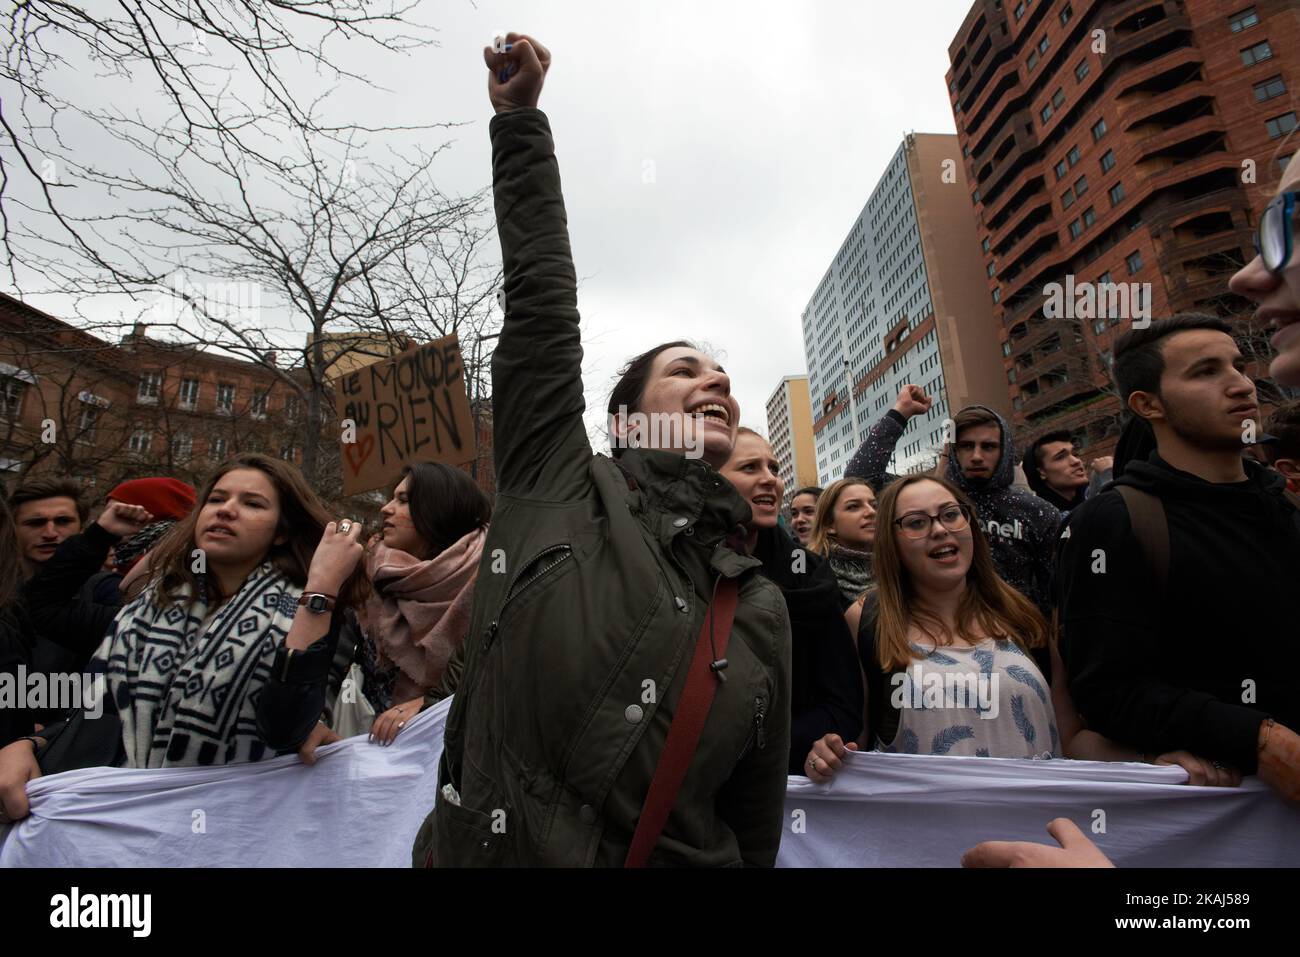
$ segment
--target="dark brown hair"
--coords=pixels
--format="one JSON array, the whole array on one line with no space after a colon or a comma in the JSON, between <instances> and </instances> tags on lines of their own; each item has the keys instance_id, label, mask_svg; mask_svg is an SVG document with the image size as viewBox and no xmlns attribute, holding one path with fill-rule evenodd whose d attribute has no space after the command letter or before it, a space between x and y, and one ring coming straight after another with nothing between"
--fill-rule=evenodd
<instances>
[{"instance_id":1,"label":"dark brown hair","mask_svg":"<svg viewBox=\"0 0 1300 957\"><path fill-rule=\"evenodd\" d=\"M1180 332L1205 329L1232 335L1231 327L1225 320L1208 314L1186 313L1169 318L1156 320L1144 328L1127 330L1116 339L1113 351L1113 373L1121 402L1126 404L1130 395L1138 391L1160 395L1160 385L1164 370L1163 343L1169 337Z\"/></svg>"},{"instance_id":2,"label":"dark brown hair","mask_svg":"<svg viewBox=\"0 0 1300 957\"><path fill-rule=\"evenodd\" d=\"M89 514L89 507L85 500L82 488L76 481L65 477L41 477L28 480L17 487L9 496L9 508L15 512L22 504L57 497L65 497L74 501L81 524L86 524Z\"/></svg>"},{"instance_id":3,"label":"dark brown hair","mask_svg":"<svg viewBox=\"0 0 1300 957\"><path fill-rule=\"evenodd\" d=\"M614 416L624 407L629 413L639 411L648 378L655 358L664 351L671 348L698 348L695 344L685 340L676 340L658 345L630 359L619 372L620 377L610 395L607 407L608 421L612 423ZM611 449L615 457L623 451L620 443L614 441L611 434Z\"/></svg>"},{"instance_id":4,"label":"dark brown hair","mask_svg":"<svg viewBox=\"0 0 1300 957\"><path fill-rule=\"evenodd\" d=\"M428 554L416 557L431 559L475 529L487 526L491 513L491 506L486 496L464 471L441 463L423 461L404 468L404 476L409 478L408 493L409 510L414 528L428 548Z\"/></svg>"},{"instance_id":5,"label":"dark brown hair","mask_svg":"<svg viewBox=\"0 0 1300 957\"><path fill-rule=\"evenodd\" d=\"M334 520L324 504L310 487L297 467L288 462L259 453L242 453L227 460L212 473L199 491L194 509L184 519L177 521L156 548L150 560L156 598L163 605L174 604L173 591L186 583L195 595L200 594L202 582L192 568L192 552L195 548L195 531L201 512L219 480L230 471L249 469L264 472L276 490L280 514L275 537L284 536L284 542L271 547L263 560L272 562L297 588L305 586L312 557L328 523ZM363 600L368 589L361 563L340 590L339 606L355 606ZM210 595L216 591L214 576L206 576Z\"/></svg>"}]
</instances>

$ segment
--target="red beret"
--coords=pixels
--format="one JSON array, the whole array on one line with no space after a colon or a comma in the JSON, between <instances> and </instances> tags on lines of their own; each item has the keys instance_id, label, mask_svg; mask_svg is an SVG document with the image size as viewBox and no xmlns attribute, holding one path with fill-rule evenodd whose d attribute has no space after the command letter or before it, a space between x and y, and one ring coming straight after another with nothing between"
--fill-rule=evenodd
<instances>
[{"instance_id":1,"label":"red beret","mask_svg":"<svg viewBox=\"0 0 1300 957\"><path fill-rule=\"evenodd\" d=\"M128 504L142 506L152 513L156 520L168 519L177 520L185 517L195 506L196 494L193 487L179 480L171 478L144 478L123 482L110 491L107 498Z\"/></svg>"}]
</instances>

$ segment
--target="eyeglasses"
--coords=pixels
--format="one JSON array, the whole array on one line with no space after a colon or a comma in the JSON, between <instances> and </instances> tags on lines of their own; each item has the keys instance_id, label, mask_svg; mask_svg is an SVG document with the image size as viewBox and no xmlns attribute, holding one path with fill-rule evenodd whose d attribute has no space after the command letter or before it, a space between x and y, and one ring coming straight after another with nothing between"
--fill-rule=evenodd
<instances>
[{"instance_id":1,"label":"eyeglasses","mask_svg":"<svg viewBox=\"0 0 1300 957\"><path fill-rule=\"evenodd\" d=\"M1296 207L1296 200L1300 193L1290 191L1279 194L1266 206L1260 219L1254 242L1256 250L1262 258L1265 267L1272 273L1277 274L1289 263L1293 252L1293 219Z\"/></svg>"},{"instance_id":2,"label":"eyeglasses","mask_svg":"<svg viewBox=\"0 0 1300 957\"><path fill-rule=\"evenodd\" d=\"M935 517L919 512L910 513L894 521L895 525L899 526L905 536L911 539L920 539L929 535L933 522L937 520L944 528L951 532L957 532L967 528L970 522L970 511L967 505L951 505L943 508Z\"/></svg>"}]
</instances>

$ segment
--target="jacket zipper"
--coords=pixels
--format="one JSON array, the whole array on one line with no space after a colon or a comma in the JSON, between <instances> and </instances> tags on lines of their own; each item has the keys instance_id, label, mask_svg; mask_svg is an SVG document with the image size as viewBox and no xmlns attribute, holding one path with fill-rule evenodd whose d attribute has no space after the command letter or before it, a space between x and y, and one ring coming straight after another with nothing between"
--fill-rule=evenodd
<instances>
[{"instance_id":1,"label":"jacket zipper","mask_svg":"<svg viewBox=\"0 0 1300 957\"><path fill-rule=\"evenodd\" d=\"M525 565L523 569L536 568L529 578L521 583L518 578L524 571L518 572L507 588L507 596L497 615L488 627L483 649L485 653L490 647L497 633L499 623L510 603L530 585L570 556L572 551L570 545L556 545L543 550ZM546 556L557 552L565 553L543 563L540 562Z\"/></svg>"},{"instance_id":2,"label":"jacket zipper","mask_svg":"<svg viewBox=\"0 0 1300 957\"><path fill-rule=\"evenodd\" d=\"M754 718L754 722L756 735L756 744L759 751L764 750L766 745L765 730L764 726L765 722L764 700L762 696L756 696L755 701L756 709Z\"/></svg>"}]
</instances>

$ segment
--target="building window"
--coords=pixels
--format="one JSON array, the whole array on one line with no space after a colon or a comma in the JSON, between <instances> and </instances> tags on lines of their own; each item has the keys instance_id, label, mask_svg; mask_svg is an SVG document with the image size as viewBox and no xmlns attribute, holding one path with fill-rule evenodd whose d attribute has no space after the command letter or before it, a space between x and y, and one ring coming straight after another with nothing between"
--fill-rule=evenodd
<instances>
[{"instance_id":1,"label":"building window","mask_svg":"<svg viewBox=\"0 0 1300 957\"><path fill-rule=\"evenodd\" d=\"M1079 220L1076 219L1069 224L1068 228L1071 238L1078 238L1082 232L1082 227Z\"/></svg>"},{"instance_id":2,"label":"building window","mask_svg":"<svg viewBox=\"0 0 1300 957\"><path fill-rule=\"evenodd\" d=\"M1038 52L1043 55L1045 55L1049 48L1050 44L1048 36L1044 35L1040 40L1038 46Z\"/></svg>"},{"instance_id":3,"label":"building window","mask_svg":"<svg viewBox=\"0 0 1300 957\"><path fill-rule=\"evenodd\" d=\"M1257 25L1260 21L1255 8L1252 6L1230 16L1229 19L1229 25L1232 33L1238 33L1250 27Z\"/></svg>"},{"instance_id":4,"label":"building window","mask_svg":"<svg viewBox=\"0 0 1300 957\"><path fill-rule=\"evenodd\" d=\"M1011 353L1012 349L1012 345L1010 341L1007 341L1002 344L1002 353L1004 357L1009 357Z\"/></svg>"},{"instance_id":5,"label":"building window","mask_svg":"<svg viewBox=\"0 0 1300 957\"><path fill-rule=\"evenodd\" d=\"M1039 58L1037 50L1032 50L1029 54L1027 60L1027 69L1030 73L1036 68Z\"/></svg>"},{"instance_id":6,"label":"building window","mask_svg":"<svg viewBox=\"0 0 1300 957\"><path fill-rule=\"evenodd\" d=\"M1073 203L1075 199L1073 191L1074 190L1068 189L1061 195L1061 205L1063 210L1069 208Z\"/></svg>"},{"instance_id":7,"label":"building window","mask_svg":"<svg viewBox=\"0 0 1300 957\"><path fill-rule=\"evenodd\" d=\"M1022 19L1026 11L1026 6L1024 0L1020 0L1014 9L1014 17L1017 22Z\"/></svg>"},{"instance_id":8,"label":"building window","mask_svg":"<svg viewBox=\"0 0 1300 957\"><path fill-rule=\"evenodd\" d=\"M1277 162L1279 173L1284 173L1293 154L1289 154L1286 156L1282 156L1278 157Z\"/></svg>"},{"instance_id":9,"label":"building window","mask_svg":"<svg viewBox=\"0 0 1300 957\"><path fill-rule=\"evenodd\" d=\"M152 439L152 435L149 431L142 429L136 429L130 437L128 445L130 452L136 455L141 456L147 455L150 449Z\"/></svg>"},{"instance_id":10,"label":"building window","mask_svg":"<svg viewBox=\"0 0 1300 957\"><path fill-rule=\"evenodd\" d=\"M1080 197L1085 193L1086 193L1089 187L1085 176L1081 176L1074 185L1074 189L1075 195Z\"/></svg>"},{"instance_id":11,"label":"building window","mask_svg":"<svg viewBox=\"0 0 1300 957\"><path fill-rule=\"evenodd\" d=\"M986 272L988 277L992 278L996 270L996 266L994 262L990 262L987 266Z\"/></svg>"},{"instance_id":12,"label":"building window","mask_svg":"<svg viewBox=\"0 0 1300 957\"><path fill-rule=\"evenodd\" d=\"M180 462L188 462L191 456L192 448L192 437L187 433L179 433L173 439L171 445L171 452L173 461Z\"/></svg>"},{"instance_id":13,"label":"building window","mask_svg":"<svg viewBox=\"0 0 1300 957\"><path fill-rule=\"evenodd\" d=\"M209 443L209 457L212 461L217 462L224 460L227 454L228 443L226 438L222 436L218 436L211 439Z\"/></svg>"},{"instance_id":14,"label":"building window","mask_svg":"<svg viewBox=\"0 0 1300 957\"><path fill-rule=\"evenodd\" d=\"M197 405L199 393L199 380L195 379L183 379L180 386L179 397L179 403L182 408L194 409Z\"/></svg>"},{"instance_id":15,"label":"building window","mask_svg":"<svg viewBox=\"0 0 1300 957\"><path fill-rule=\"evenodd\" d=\"M977 188L972 194L973 204L977 205L980 203L981 197L980 191Z\"/></svg>"},{"instance_id":16,"label":"building window","mask_svg":"<svg viewBox=\"0 0 1300 957\"><path fill-rule=\"evenodd\" d=\"M293 422L298 419L300 408L300 398L294 394L286 397L284 405L284 415L287 421Z\"/></svg>"},{"instance_id":17,"label":"building window","mask_svg":"<svg viewBox=\"0 0 1300 957\"><path fill-rule=\"evenodd\" d=\"M1272 58L1273 54L1268 41L1264 41L1241 50L1240 53L1242 61L1245 66L1250 66L1255 64Z\"/></svg>"},{"instance_id":18,"label":"building window","mask_svg":"<svg viewBox=\"0 0 1300 957\"><path fill-rule=\"evenodd\" d=\"M1067 170L1066 160L1061 160L1056 165L1054 169L1055 170L1056 178L1059 182L1066 174Z\"/></svg>"},{"instance_id":19,"label":"building window","mask_svg":"<svg viewBox=\"0 0 1300 957\"><path fill-rule=\"evenodd\" d=\"M1069 165L1071 168L1079 162L1080 156L1080 152L1077 145L1072 147L1067 154L1067 158Z\"/></svg>"},{"instance_id":20,"label":"building window","mask_svg":"<svg viewBox=\"0 0 1300 957\"><path fill-rule=\"evenodd\" d=\"M1124 188L1121 181L1110 188L1109 195L1112 207L1116 206L1125 198Z\"/></svg>"},{"instance_id":21,"label":"building window","mask_svg":"<svg viewBox=\"0 0 1300 957\"><path fill-rule=\"evenodd\" d=\"M1043 107L1040 113L1041 120L1043 124L1047 124L1053 113L1053 109L1050 103Z\"/></svg>"},{"instance_id":22,"label":"building window","mask_svg":"<svg viewBox=\"0 0 1300 957\"><path fill-rule=\"evenodd\" d=\"M283 460L290 462L295 462L297 458L297 450L295 445L283 445L280 449L280 453L279 457Z\"/></svg>"},{"instance_id":23,"label":"building window","mask_svg":"<svg viewBox=\"0 0 1300 957\"><path fill-rule=\"evenodd\" d=\"M1276 139L1294 130L1297 125L1297 118L1295 112L1290 112L1266 121L1266 127L1271 138Z\"/></svg>"},{"instance_id":24,"label":"building window","mask_svg":"<svg viewBox=\"0 0 1300 957\"><path fill-rule=\"evenodd\" d=\"M1282 77L1278 75L1254 85L1254 90L1256 101L1261 102L1286 94L1286 88Z\"/></svg>"},{"instance_id":25,"label":"building window","mask_svg":"<svg viewBox=\"0 0 1300 957\"><path fill-rule=\"evenodd\" d=\"M1065 8L1060 12L1059 17L1060 21L1063 26L1067 24L1071 18L1073 14L1072 6L1068 3Z\"/></svg>"},{"instance_id":26,"label":"building window","mask_svg":"<svg viewBox=\"0 0 1300 957\"><path fill-rule=\"evenodd\" d=\"M1013 385L1016 381L1016 370L1013 366L1007 373L1007 381Z\"/></svg>"},{"instance_id":27,"label":"building window","mask_svg":"<svg viewBox=\"0 0 1300 957\"><path fill-rule=\"evenodd\" d=\"M78 441L87 442L92 442L95 437L97 423L102 412L101 401L92 396L89 400L84 399L78 424Z\"/></svg>"},{"instance_id":28,"label":"building window","mask_svg":"<svg viewBox=\"0 0 1300 957\"><path fill-rule=\"evenodd\" d=\"M1104 318L1096 320L1093 324L1094 334L1099 335L1103 334L1106 328L1106 320Z\"/></svg>"},{"instance_id":29,"label":"building window","mask_svg":"<svg viewBox=\"0 0 1300 957\"><path fill-rule=\"evenodd\" d=\"M1058 109L1062 107L1065 101L1065 96L1062 89L1058 88L1058 90L1053 94L1052 101L1054 108Z\"/></svg>"},{"instance_id":30,"label":"building window","mask_svg":"<svg viewBox=\"0 0 1300 957\"><path fill-rule=\"evenodd\" d=\"M217 386L217 390L216 407L218 412L229 414L233 412L235 393L235 385L222 383Z\"/></svg>"},{"instance_id":31,"label":"building window","mask_svg":"<svg viewBox=\"0 0 1300 957\"><path fill-rule=\"evenodd\" d=\"M1112 277L1110 271L1107 271L1098 278L1098 285L1104 286L1110 284L1112 281Z\"/></svg>"},{"instance_id":32,"label":"building window","mask_svg":"<svg viewBox=\"0 0 1300 957\"><path fill-rule=\"evenodd\" d=\"M0 414L9 417L17 417L21 411L22 399L28 383L15 376L5 376L0 382Z\"/></svg>"},{"instance_id":33,"label":"building window","mask_svg":"<svg viewBox=\"0 0 1300 957\"><path fill-rule=\"evenodd\" d=\"M992 293L992 301L995 305L1000 302L1000 288L995 288Z\"/></svg>"},{"instance_id":34,"label":"building window","mask_svg":"<svg viewBox=\"0 0 1300 957\"><path fill-rule=\"evenodd\" d=\"M1082 219L1084 227L1088 228L1095 224L1095 213L1093 207L1089 207L1083 214Z\"/></svg>"},{"instance_id":35,"label":"building window","mask_svg":"<svg viewBox=\"0 0 1300 957\"><path fill-rule=\"evenodd\" d=\"M982 240L981 247L983 252L987 253L990 249L990 240L987 236Z\"/></svg>"},{"instance_id":36,"label":"building window","mask_svg":"<svg viewBox=\"0 0 1300 957\"><path fill-rule=\"evenodd\" d=\"M1098 141L1107 133L1107 127L1104 118L1098 120L1096 124L1094 124L1091 130L1094 142Z\"/></svg>"},{"instance_id":37,"label":"building window","mask_svg":"<svg viewBox=\"0 0 1300 957\"><path fill-rule=\"evenodd\" d=\"M138 401L145 403L156 403L160 392L162 377L161 372L151 371L142 373L139 383L138 392Z\"/></svg>"},{"instance_id":38,"label":"building window","mask_svg":"<svg viewBox=\"0 0 1300 957\"><path fill-rule=\"evenodd\" d=\"M250 410L253 418L263 419L266 417L267 403L267 393L258 393L253 396Z\"/></svg>"},{"instance_id":39,"label":"building window","mask_svg":"<svg viewBox=\"0 0 1300 957\"><path fill-rule=\"evenodd\" d=\"M1108 150L1100 159L1100 166L1103 173L1109 172L1117 164L1112 150Z\"/></svg>"},{"instance_id":40,"label":"building window","mask_svg":"<svg viewBox=\"0 0 1300 957\"><path fill-rule=\"evenodd\" d=\"M1090 68L1086 59L1083 59L1076 67L1074 73L1077 81L1081 83L1089 74Z\"/></svg>"},{"instance_id":41,"label":"building window","mask_svg":"<svg viewBox=\"0 0 1300 957\"><path fill-rule=\"evenodd\" d=\"M1143 264L1140 249L1127 256L1125 262L1130 276L1137 274L1142 268Z\"/></svg>"}]
</instances>

